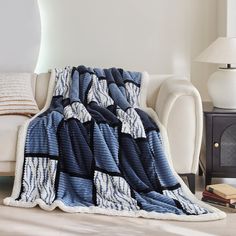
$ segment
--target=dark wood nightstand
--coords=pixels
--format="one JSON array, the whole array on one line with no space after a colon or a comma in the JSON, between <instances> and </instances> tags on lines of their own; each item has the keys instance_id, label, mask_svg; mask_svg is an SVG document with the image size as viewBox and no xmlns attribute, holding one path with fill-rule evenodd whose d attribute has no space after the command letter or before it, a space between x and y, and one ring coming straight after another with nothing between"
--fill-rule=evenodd
<instances>
[{"instance_id":1,"label":"dark wood nightstand","mask_svg":"<svg viewBox=\"0 0 236 236\"><path fill-rule=\"evenodd\" d=\"M205 185L211 184L211 179L214 177L222 177L220 178L229 177L231 178L236 177L236 110L232 110L216 108L209 102L203 102L204 122L203 140L202 151L200 158L199 167L199 175L205 174Z\"/></svg>"}]
</instances>

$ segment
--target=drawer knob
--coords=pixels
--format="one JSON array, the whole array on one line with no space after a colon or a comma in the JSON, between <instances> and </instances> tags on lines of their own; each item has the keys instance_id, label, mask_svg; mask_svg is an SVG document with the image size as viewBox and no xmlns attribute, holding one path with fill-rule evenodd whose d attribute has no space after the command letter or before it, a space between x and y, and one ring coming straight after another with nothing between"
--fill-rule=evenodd
<instances>
[{"instance_id":1,"label":"drawer knob","mask_svg":"<svg viewBox=\"0 0 236 236\"><path fill-rule=\"evenodd\" d=\"M217 142L215 142L214 145L215 148L218 148L219 147L219 143Z\"/></svg>"}]
</instances>

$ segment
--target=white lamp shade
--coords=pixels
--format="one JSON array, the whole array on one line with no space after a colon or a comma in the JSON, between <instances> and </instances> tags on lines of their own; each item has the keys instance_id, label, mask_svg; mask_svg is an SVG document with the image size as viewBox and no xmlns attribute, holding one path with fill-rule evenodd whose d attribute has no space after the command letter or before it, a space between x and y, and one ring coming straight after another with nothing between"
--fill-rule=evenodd
<instances>
[{"instance_id":1,"label":"white lamp shade","mask_svg":"<svg viewBox=\"0 0 236 236\"><path fill-rule=\"evenodd\" d=\"M196 61L203 62L221 64L235 64L236 62L236 37L230 38L222 37L220 37L217 39L207 48L196 58Z\"/></svg>"}]
</instances>

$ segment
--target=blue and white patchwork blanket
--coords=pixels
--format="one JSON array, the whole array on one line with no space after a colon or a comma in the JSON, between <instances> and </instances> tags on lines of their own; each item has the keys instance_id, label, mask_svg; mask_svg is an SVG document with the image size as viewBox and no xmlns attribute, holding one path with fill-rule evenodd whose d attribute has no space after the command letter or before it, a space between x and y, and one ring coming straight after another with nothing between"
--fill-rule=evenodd
<instances>
[{"instance_id":1,"label":"blue and white patchwork blanket","mask_svg":"<svg viewBox=\"0 0 236 236\"><path fill-rule=\"evenodd\" d=\"M17 156L16 176L12 196L3 201L7 205L26 207L33 207L37 205L46 210L53 210L56 206L67 212L79 212L96 213L112 215L135 216L163 219L200 220L218 219L225 216L220 212L198 201L187 191L186 187L170 166L163 143L163 138L157 125L150 116L139 108L139 98L141 82L141 73L125 71L121 69L94 69L80 66L61 69L55 69L52 74L54 85L50 106L33 119L21 129L20 136L18 144L18 149L24 151Z\"/></svg>"}]
</instances>

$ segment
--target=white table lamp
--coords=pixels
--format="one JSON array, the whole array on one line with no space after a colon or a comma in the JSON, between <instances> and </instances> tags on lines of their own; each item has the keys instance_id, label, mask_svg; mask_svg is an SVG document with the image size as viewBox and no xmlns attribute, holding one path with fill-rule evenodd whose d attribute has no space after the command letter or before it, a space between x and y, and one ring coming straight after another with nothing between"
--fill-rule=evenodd
<instances>
[{"instance_id":1,"label":"white table lamp","mask_svg":"<svg viewBox=\"0 0 236 236\"><path fill-rule=\"evenodd\" d=\"M226 64L226 67L221 67L214 73L210 77L208 81L208 91L211 98L214 106L219 108L232 109L236 109L236 68L231 67L231 64L236 64L236 38L220 37L216 40L207 48L196 58L197 61L202 62L220 64Z\"/></svg>"}]
</instances>

